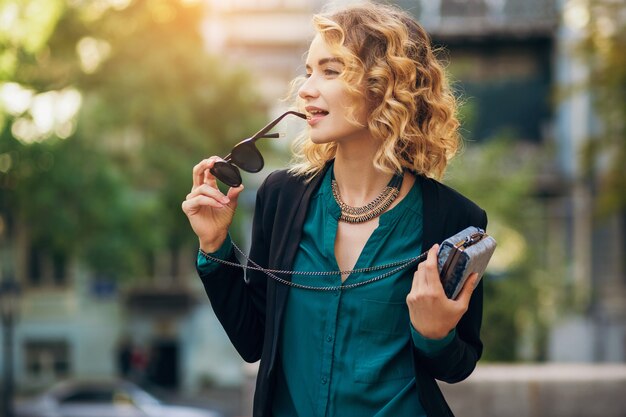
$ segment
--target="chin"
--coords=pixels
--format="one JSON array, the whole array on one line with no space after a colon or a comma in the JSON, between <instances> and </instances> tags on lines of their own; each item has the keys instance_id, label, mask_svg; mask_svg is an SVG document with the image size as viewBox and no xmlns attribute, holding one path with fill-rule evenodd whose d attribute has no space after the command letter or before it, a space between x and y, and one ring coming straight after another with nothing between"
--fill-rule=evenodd
<instances>
[{"instance_id":1,"label":"chin","mask_svg":"<svg viewBox=\"0 0 626 417\"><path fill-rule=\"evenodd\" d=\"M315 144L320 145L334 142L334 138L325 135L315 134L312 133L310 136L310 140Z\"/></svg>"}]
</instances>

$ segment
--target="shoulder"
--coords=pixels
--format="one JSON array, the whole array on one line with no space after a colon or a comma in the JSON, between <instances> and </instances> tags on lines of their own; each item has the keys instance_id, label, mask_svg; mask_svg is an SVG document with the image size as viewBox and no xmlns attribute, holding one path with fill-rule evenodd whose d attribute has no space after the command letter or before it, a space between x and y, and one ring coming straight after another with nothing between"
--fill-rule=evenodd
<instances>
[{"instance_id":1,"label":"shoulder","mask_svg":"<svg viewBox=\"0 0 626 417\"><path fill-rule=\"evenodd\" d=\"M303 177L295 175L286 170L277 170L268 175L257 191L254 213L255 218L262 226L265 233L269 236L275 232L282 233L286 230L287 226L295 221L302 221L301 216L307 211L302 209L308 207L308 201L319 180L319 174L309 181Z\"/></svg>"},{"instance_id":2,"label":"shoulder","mask_svg":"<svg viewBox=\"0 0 626 417\"><path fill-rule=\"evenodd\" d=\"M485 211L474 202L456 190L434 179L423 176L418 176L422 188L424 203L424 210L436 213L437 217L450 220L456 219L460 222L479 227L486 228L487 218Z\"/></svg>"},{"instance_id":3,"label":"shoulder","mask_svg":"<svg viewBox=\"0 0 626 417\"><path fill-rule=\"evenodd\" d=\"M278 193L293 193L299 190L305 189L307 185L305 178L293 174L286 169L272 171L266 178L259 188L258 193L262 195L270 194L275 196Z\"/></svg>"},{"instance_id":4,"label":"shoulder","mask_svg":"<svg viewBox=\"0 0 626 417\"><path fill-rule=\"evenodd\" d=\"M330 160L320 171L311 177L307 177L302 175L297 175L287 169L276 170L269 174L259 189L259 192L263 193L270 192L268 193L294 194L303 193L309 190L317 188L321 180L331 164L330 165Z\"/></svg>"},{"instance_id":5,"label":"shoulder","mask_svg":"<svg viewBox=\"0 0 626 417\"><path fill-rule=\"evenodd\" d=\"M444 202L453 203L471 211L477 211L482 210L477 204L451 187L431 178L421 176L420 178L422 185L423 192L431 198L436 198Z\"/></svg>"},{"instance_id":6,"label":"shoulder","mask_svg":"<svg viewBox=\"0 0 626 417\"><path fill-rule=\"evenodd\" d=\"M271 172L266 178L262 186L270 189L277 188L281 188L286 186L291 187L297 187L305 185L305 180L302 176L297 176L286 169L282 169Z\"/></svg>"},{"instance_id":7,"label":"shoulder","mask_svg":"<svg viewBox=\"0 0 626 417\"><path fill-rule=\"evenodd\" d=\"M310 190L318 186L320 174L315 175L312 179L308 179L305 177L294 174L285 169L272 172L268 175L257 191L257 206L260 205L264 207L275 207L284 204L294 207L294 203L299 202L302 198L310 195Z\"/></svg>"}]
</instances>

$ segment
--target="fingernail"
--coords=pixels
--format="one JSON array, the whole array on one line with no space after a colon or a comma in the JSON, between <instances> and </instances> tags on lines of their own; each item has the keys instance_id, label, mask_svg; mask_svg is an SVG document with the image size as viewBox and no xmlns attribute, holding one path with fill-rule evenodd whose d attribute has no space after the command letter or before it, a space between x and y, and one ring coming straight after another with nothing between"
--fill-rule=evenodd
<instances>
[{"instance_id":1,"label":"fingernail","mask_svg":"<svg viewBox=\"0 0 626 417\"><path fill-rule=\"evenodd\" d=\"M221 200L226 204L228 204L230 201L231 200L227 197L225 197Z\"/></svg>"}]
</instances>

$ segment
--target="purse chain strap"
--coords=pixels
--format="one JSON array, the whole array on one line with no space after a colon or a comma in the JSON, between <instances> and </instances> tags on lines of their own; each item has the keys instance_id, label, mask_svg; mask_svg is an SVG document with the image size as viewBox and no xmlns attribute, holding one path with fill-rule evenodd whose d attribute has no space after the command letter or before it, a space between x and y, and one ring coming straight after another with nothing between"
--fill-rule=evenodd
<instances>
[{"instance_id":1,"label":"purse chain strap","mask_svg":"<svg viewBox=\"0 0 626 417\"><path fill-rule=\"evenodd\" d=\"M378 281L390 276L414 263L419 263L425 260L428 252L424 252L418 256L411 258L382 265L356 269L345 271L298 271L280 270L263 268L252 260L232 241L233 246L252 266L246 265L217 258L212 256L200 249L199 252L206 258L212 261L229 266L241 268L245 270L252 270L261 271L269 277L282 284L295 288L307 290L322 291L332 291L352 289L358 287ZM394 269L367 280L346 285L328 286L315 286L295 283L277 276L274 274L285 274L300 275L319 276L340 275L374 271L391 268L395 267ZM246 280L247 284L250 281Z\"/></svg>"}]
</instances>

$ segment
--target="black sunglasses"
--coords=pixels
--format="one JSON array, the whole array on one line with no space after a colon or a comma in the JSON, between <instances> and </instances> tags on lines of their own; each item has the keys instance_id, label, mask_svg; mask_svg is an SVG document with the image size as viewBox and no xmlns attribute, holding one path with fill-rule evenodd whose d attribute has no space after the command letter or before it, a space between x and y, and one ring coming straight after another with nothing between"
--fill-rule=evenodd
<instances>
[{"instance_id":1,"label":"black sunglasses","mask_svg":"<svg viewBox=\"0 0 626 417\"><path fill-rule=\"evenodd\" d=\"M238 167L248 172L253 173L259 172L264 167L264 159L254 143L259 139L264 138L277 138L281 135L277 133L267 134L281 119L290 114L306 119L307 115L293 111L287 111L278 117L251 137L240 142L234 146L229 154L223 158L223 161L216 162L210 171L214 176L225 184L231 187L238 187L243 182Z\"/></svg>"}]
</instances>

